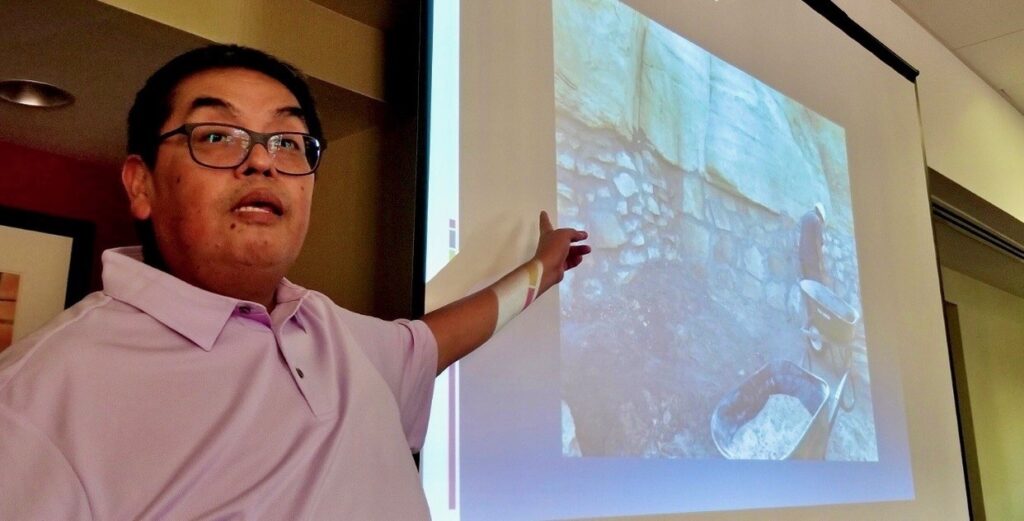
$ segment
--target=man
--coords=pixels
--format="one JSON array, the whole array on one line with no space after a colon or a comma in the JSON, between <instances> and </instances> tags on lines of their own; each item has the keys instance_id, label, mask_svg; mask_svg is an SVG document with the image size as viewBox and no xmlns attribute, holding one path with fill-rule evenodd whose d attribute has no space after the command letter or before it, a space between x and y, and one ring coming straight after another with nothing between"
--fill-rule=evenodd
<instances>
[{"instance_id":1,"label":"man","mask_svg":"<svg viewBox=\"0 0 1024 521\"><path fill-rule=\"evenodd\" d=\"M535 257L491 287L428 315L421 321L386 322L348 312L322 296L283 279L298 254L307 229L314 181L324 139L308 87L295 69L256 50L217 45L185 53L158 70L139 93L129 116L129 145L122 176L133 216L142 224L144 247L112 250L103 253L103 291L94 293L0 355L0 519L423 519L429 515L409 451L423 442L434 375L484 342L492 332L581 261L590 248L572 244L585 238L584 231L553 228L544 213Z\"/></svg>"},{"instance_id":2,"label":"man","mask_svg":"<svg viewBox=\"0 0 1024 521\"><path fill-rule=\"evenodd\" d=\"M799 256L802 278L824 282L824 257L823 253L824 239L824 229L826 222L826 216L823 204L818 201L812 209L803 215L800 221Z\"/></svg>"},{"instance_id":3,"label":"man","mask_svg":"<svg viewBox=\"0 0 1024 521\"><path fill-rule=\"evenodd\" d=\"M812 209L803 215L799 223L800 231L798 249L802 280L812 280L821 283L825 283L824 249L824 229L826 222L826 216L823 204L818 201ZM812 329L812 308L804 295L805 320L802 330L809 333Z\"/></svg>"}]
</instances>

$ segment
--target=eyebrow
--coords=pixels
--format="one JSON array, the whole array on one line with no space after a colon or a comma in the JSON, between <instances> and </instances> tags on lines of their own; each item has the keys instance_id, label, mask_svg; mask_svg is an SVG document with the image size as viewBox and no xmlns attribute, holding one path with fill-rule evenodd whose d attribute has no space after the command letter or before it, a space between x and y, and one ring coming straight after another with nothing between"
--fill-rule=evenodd
<instances>
[{"instance_id":1,"label":"eyebrow","mask_svg":"<svg viewBox=\"0 0 1024 521\"><path fill-rule=\"evenodd\" d=\"M276 112L276 116L281 117L296 117L304 122L306 121L305 112L301 107L295 106L289 106L280 108Z\"/></svg>"},{"instance_id":2,"label":"eyebrow","mask_svg":"<svg viewBox=\"0 0 1024 521\"><path fill-rule=\"evenodd\" d=\"M238 111L234 106L225 100L214 97L207 97L198 97L192 101L186 114L187 116L202 108L208 107L218 109L226 110L233 115L237 115Z\"/></svg>"},{"instance_id":3,"label":"eyebrow","mask_svg":"<svg viewBox=\"0 0 1024 521\"><path fill-rule=\"evenodd\" d=\"M225 110L234 116L237 116L239 112L230 102L216 97L203 96L197 98L192 101L186 114L187 116L202 108L211 108ZM304 122L306 121L305 112L300 106L286 106L278 109L274 112L276 117L294 117Z\"/></svg>"}]
</instances>

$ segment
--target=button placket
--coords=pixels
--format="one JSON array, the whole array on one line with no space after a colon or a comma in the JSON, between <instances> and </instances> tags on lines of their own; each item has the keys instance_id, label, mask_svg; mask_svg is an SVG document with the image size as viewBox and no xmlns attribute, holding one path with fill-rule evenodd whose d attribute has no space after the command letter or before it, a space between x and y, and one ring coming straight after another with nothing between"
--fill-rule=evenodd
<instances>
[{"instance_id":1,"label":"button placket","mask_svg":"<svg viewBox=\"0 0 1024 521\"><path fill-rule=\"evenodd\" d=\"M291 373L296 386L307 402L314 413L318 415L327 410L323 387L324 383L320 378L316 378L316 371L314 359L310 357L309 334L290 319L276 329L275 336L281 353Z\"/></svg>"},{"instance_id":2,"label":"button placket","mask_svg":"<svg viewBox=\"0 0 1024 521\"><path fill-rule=\"evenodd\" d=\"M288 323L284 324L274 332L275 339L284 358L290 369L298 379L305 379L305 372L297 365L301 363L301 359L295 351L295 346L290 341L287 345L284 340L290 336L286 331L289 327ZM296 381L303 393L306 392L302 382Z\"/></svg>"}]
</instances>

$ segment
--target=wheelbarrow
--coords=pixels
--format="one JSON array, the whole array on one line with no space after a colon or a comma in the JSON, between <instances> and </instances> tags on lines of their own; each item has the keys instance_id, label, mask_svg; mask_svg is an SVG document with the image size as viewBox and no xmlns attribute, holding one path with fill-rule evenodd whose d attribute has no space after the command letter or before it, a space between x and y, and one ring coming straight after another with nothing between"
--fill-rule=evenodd
<instances>
[{"instance_id":1,"label":"wheelbarrow","mask_svg":"<svg viewBox=\"0 0 1024 521\"><path fill-rule=\"evenodd\" d=\"M786 438L795 440L790 447L781 448L779 459L824 459L827 448L849 373L845 373L832 393L827 382L798 365L786 360L776 360L766 364L720 400L711 417L711 428L712 438L719 452L727 459L749 459L734 448L733 440L738 430L757 416L773 394L780 394L795 397L810 414L810 421Z\"/></svg>"},{"instance_id":2,"label":"wheelbarrow","mask_svg":"<svg viewBox=\"0 0 1024 521\"><path fill-rule=\"evenodd\" d=\"M812 362L814 356L819 355L827 357L834 371L838 374L844 373L848 376L852 366L852 350L850 345L855 337L857 324L861 321L859 312L821 283L814 280L806 279L798 283L809 309L811 328L803 330L810 346L805 358L806 369L813 371ZM851 390L847 395L849 401L842 404L844 410L849 411L855 406L856 390ZM849 384L853 387L853 379Z\"/></svg>"},{"instance_id":3,"label":"wheelbarrow","mask_svg":"<svg viewBox=\"0 0 1024 521\"><path fill-rule=\"evenodd\" d=\"M855 338L856 326L860 319L858 311L836 295L828 288L818 281L808 279L800 280L799 286L809 309L811 330L808 335L814 349L821 351L823 343L847 345Z\"/></svg>"}]
</instances>

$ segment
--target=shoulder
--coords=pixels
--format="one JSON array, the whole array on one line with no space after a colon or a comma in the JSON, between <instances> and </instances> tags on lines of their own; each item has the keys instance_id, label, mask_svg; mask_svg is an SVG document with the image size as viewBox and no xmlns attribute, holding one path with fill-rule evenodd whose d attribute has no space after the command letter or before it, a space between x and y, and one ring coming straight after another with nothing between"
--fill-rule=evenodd
<instances>
[{"instance_id":1,"label":"shoulder","mask_svg":"<svg viewBox=\"0 0 1024 521\"><path fill-rule=\"evenodd\" d=\"M426 324L419 320L400 319L386 320L352 311L339 306L321 293L310 290L303 307L306 318L319 324L342 330L351 335L356 345L369 354L382 350L412 348L419 346L431 345L434 341L433 336Z\"/></svg>"},{"instance_id":2,"label":"shoulder","mask_svg":"<svg viewBox=\"0 0 1024 521\"><path fill-rule=\"evenodd\" d=\"M106 319L117 313L119 307L126 307L103 293L95 292L59 314L40 329L23 338L0 353L0 403L7 389L17 380L37 377L50 376L62 366L72 364L75 352L68 348L72 345L80 345L85 339L114 334L110 329L112 321Z\"/></svg>"},{"instance_id":3,"label":"shoulder","mask_svg":"<svg viewBox=\"0 0 1024 521\"><path fill-rule=\"evenodd\" d=\"M352 311L338 305L325 295L310 289L302 308L308 316L314 320L328 323L339 324L358 337L369 335L384 334L402 328L403 324L410 322L409 320L401 319L390 321Z\"/></svg>"}]
</instances>

